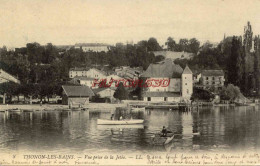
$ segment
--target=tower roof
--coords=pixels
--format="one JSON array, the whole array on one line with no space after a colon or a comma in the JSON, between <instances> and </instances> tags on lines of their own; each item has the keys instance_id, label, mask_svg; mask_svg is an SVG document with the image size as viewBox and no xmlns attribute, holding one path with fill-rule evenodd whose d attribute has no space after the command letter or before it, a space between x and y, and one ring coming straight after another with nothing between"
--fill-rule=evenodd
<instances>
[{"instance_id":1,"label":"tower roof","mask_svg":"<svg viewBox=\"0 0 260 166\"><path fill-rule=\"evenodd\" d=\"M182 74L192 74L192 72L188 66L187 64Z\"/></svg>"}]
</instances>

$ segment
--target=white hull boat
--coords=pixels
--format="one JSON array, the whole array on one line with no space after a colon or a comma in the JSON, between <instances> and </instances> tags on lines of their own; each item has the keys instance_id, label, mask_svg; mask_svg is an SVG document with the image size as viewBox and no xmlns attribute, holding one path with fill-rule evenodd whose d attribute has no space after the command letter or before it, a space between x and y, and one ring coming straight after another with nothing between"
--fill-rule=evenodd
<instances>
[{"instance_id":1,"label":"white hull boat","mask_svg":"<svg viewBox=\"0 0 260 166\"><path fill-rule=\"evenodd\" d=\"M126 125L139 124L143 124L144 120L140 119L136 119L122 120L112 120L98 119L97 122L98 125Z\"/></svg>"},{"instance_id":2,"label":"white hull boat","mask_svg":"<svg viewBox=\"0 0 260 166\"><path fill-rule=\"evenodd\" d=\"M139 108L134 108L134 107L130 109L133 111L145 111L145 107Z\"/></svg>"},{"instance_id":3,"label":"white hull boat","mask_svg":"<svg viewBox=\"0 0 260 166\"><path fill-rule=\"evenodd\" d=\"M143 129L144 127L144 125L142 124L134 124L130 125L99 125L98 124L97 129L101 130L116 129Z\"/></svg>"}]
</instances>

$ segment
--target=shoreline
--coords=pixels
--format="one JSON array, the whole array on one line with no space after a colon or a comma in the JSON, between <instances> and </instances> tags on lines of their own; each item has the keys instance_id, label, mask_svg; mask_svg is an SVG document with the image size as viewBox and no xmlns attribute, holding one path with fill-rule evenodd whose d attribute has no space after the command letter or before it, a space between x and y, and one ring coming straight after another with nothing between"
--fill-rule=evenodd
<instances>
[{"instance_id":1,"label":"shoreline","mask_svg":"<svg viewBox=\"0 0 260 166\"><path fill-rule=\"evenodd\" d=\"M56 104L41 104L43 105L37 104L31 104L33 105L27 104L4 104L6 105L1 104L0 107L0 112L3 112L9 110L13 110L17 109L25 111L56 111L65 110L69 111L78 110L86 110L84 109L92 110L113 110L117 108L118 107L127 107L127 103L111 104L113 103L89 103L89 104L81 108L77 108L77 107L69 109L69 107L68 105ZM233 104L215 104L210 106L216 107L231 106L236 106ZM148 105L141 105L144 106L152 107L156 108L162 106L167 106L165 105L154 105L150 104ZM203 106L191 105L189 106L193 108L196 107L205 107ZM170 106L166 108L170 108L178 106L179 105L167 105ZM251 106L253 105L248 105Z\"/></svg>"},{"instance_id":2,"label":"shoreline","mask_svg":"<svg viewBox=\"0 0 260 166\"><path fill-rule=\"evenodd\" d=\"M1 103L0 107L0 111L2 111L18 109L25 111L51 111L66 110L76 110L79 108L75 108L69 109L69 105L53 104L41 104L43 105L37 104L31 104L33 105L27 104L8 104L2 105ZM84 107L80 108L83 109L92 109L96 110L109 109L115 109L118 107L124 107L127 105L123 104L119 104L101 103L90 103Z\"/></svg>"}]
</instances>

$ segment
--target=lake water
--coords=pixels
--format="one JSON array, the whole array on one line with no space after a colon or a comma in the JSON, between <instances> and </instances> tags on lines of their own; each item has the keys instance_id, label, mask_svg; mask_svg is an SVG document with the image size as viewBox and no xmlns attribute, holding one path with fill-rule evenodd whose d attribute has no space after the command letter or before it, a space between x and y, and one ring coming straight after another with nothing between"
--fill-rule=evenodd
<instances>
[{"instance_id":1,"label":"lake water","mask_svg":"<svg viewBox=\"0 0 260 166\"><path fill-rule=\"evenodd\" d=\"M120 110L114 112L117 117L121 115L127 118L144 119L145 121L144 125L123 126L120 130L115 126L97 125L97 118L110 119L111 112L107 111L77 111L73 112L61 111L47 111L28 113L30 112L16 113L0 113L0 151L4 152L21 151L48 152L58 153L89 152L127 153L135 152L139 152L143 153L147 152L182 151L194 152L199 151L240 151L242 150L259 151L260 147L260 111L258 107L204 107L198 110L194 110L191 112L182 112L157 109L131 113ZM166 146L154 146L150 144L150 139L153 134L159 132L163 125L176 134L173 142Z\"/></svg>"}]
</instances>

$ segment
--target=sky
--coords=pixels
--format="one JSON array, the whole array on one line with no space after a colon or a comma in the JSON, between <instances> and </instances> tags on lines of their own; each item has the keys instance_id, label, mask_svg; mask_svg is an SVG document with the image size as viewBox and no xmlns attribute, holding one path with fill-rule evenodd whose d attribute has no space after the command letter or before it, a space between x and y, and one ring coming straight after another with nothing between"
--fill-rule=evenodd
<instances>
[{"instance_id":1,"label":"sky","mask_svg":"<svg viewBox=\"0 0 260 166\"><path fill-rule=\"evenodd\" d=\"M202 42L209 41L214 42L218 42L223 39L223 36L242 35L244 27L250 20L254 35L260 34L260 0L254 0L249 1L245 0L185 0L0 0L0 46L6 45L8 47L21 47L30 42L37 42L41 44L52 43L55 45L66 45L85 42L88 43L94 42L112 44L119 42L133 41L135 43L141 40L147 40L151 37L155 37L162 46L170 35L177 41L181 38L196 38Z\"/></svg>"}]
</instances>

